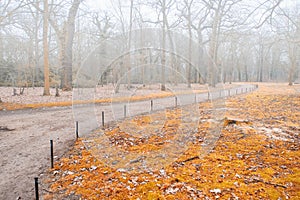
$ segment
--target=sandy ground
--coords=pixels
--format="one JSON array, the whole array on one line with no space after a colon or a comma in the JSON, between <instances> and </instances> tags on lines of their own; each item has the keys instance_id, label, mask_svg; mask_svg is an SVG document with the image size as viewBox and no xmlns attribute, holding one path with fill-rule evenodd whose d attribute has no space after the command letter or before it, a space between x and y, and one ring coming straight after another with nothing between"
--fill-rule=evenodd
<instances>
[{"instance_id":1,"label":"sandy ground","mask_svg":"<svg viewBox=\"0 0 300 200\"><path fill-rule=\"evenodd\" d=\"M50 166L49 155L49 142L51 138L55 144L55 155L62 155L74 141L74 123L71 108L63 108L65 109L31 111L33 110L9 112L0 112L0 119L1 125L4 125L11 129L16 129L12 131L0 131L0 152L1 156L0 187L0 199L18 199L19 197L22 199L33 199L34 178L42 174L45 169Z\"/></svg>"},{"instance_id":2,"label":"sandy ground","mask_svg":"<svg viewBox=\"0 0 300 200\"><path fill-rule=\"evenodd\" d=\"M0 163L1 167L0 174L0 199L33 199L34 195L34 177L42 177L44 172L50 167L50 146L49 142L52 138L54 142L55 155L62 156L75 141L75 126L74 119L79 122L79 129L81 135L88 132L99 124L99 116L102 111L106 111L106 122L123 118L123 104L109 105L99 105L80 106L72 108L68 107L29 110L7 111L0 111L0 126L7 126L12 131L0 131ZM149 111L149 101L142 101L129 104L128 111L128 115L137 115L141 113ZM174 97L170 98L161 99L154 102L154 110L170 107L174 106ZM54 97L40 97L37 93L33 94L28 91L26 98L19 102L25 103L32 98L32 101L38 101L34 98L40 98L46 101L44 98L56 98ZM189 104L194 102L194 98L190 96L179 97L179 105ZM197 101L205 101L208 93L197 96ZM71 99L71 93L63 95L61 98ZM149 90L142 93L150 93L154 91ZM119 113L113 111L114 109L121 110ZM39 189L43 192L43 186ZM5 97L1 100L7 100ZM218 91L215 96L219 95ZM231 90L232 95L234 90Z\"/></svg>"}]
</instances>

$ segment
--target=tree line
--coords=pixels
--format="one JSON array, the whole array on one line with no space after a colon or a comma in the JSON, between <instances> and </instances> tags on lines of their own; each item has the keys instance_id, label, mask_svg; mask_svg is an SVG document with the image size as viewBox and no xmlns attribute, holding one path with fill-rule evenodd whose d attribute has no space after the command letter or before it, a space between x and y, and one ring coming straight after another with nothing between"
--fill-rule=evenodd
<instances>
[{"instance_id":1,"label":"tree line","mask_svg":"<svg viewBox=\"0 0 300 200\"><path fill-rule=\"evenodd\" d=\"M154 63L155 59L160 66L157 70L157 74L152 74L161 84L161 89L165 90L166 81L175 84L181 81L174 72L168 70L168 66L177 71L181 71L187 81L187 87L191 87L191 83L208 84L213 86L219 82L250 81L288 81L290 85L299 80L300 58L300 3L294 0L185 0L128 0L124 1L118 0L103 1L99 6L95 1L81 0L1 0L0 5L0 86L44 86L44 95L49 95L49 87L59 87L65 90L71 90L77 73L83 65L87 58L92 49L104 41L118 36L120 48L131 50L139 40L143 40L143 36L149 28L161 28L160 39L162 49L169 45L175 45L171 42L172 32L178 32L188 38L185 45L186 49L187 61L197 57L197 66L193 66L189 63L165 51L151 51L147 49L125 55L116 62L114 67L108 65L105 70L99 71L99 83L104 84L117 81L122 70L127 72L125 83L130 88L131 83L146 84L146 69L142 67L140 71L132 70L133 62L141 64ZM106 46L105 55L109 54L110 49ZM136 37L136 30L140 32L140 37ZM191 46L197 43L197 49ZM177 38L179 44L181 38Z\"/></svg>"}]
</instances>

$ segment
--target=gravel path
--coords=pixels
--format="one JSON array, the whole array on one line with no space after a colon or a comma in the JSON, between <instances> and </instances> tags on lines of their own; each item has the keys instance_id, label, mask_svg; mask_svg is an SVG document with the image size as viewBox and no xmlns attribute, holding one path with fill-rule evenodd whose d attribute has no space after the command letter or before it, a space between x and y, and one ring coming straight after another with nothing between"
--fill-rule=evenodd
<instances>
[{"instance_id":1,"label":"gravel path","mask_svg":"<svg viewBox=\"0 0 300 200\"><path fill-rule=\"evenodd\" d=\"M0 163L1 167L0 174L0 199L33 199L34 195L34 177L39 176L50 166L49 140L54 140L54 155L61 155L66 152L71 147L75 140L75 125L74 121L79 121L79 133L82 136L100 125L102 120L101 113L105 111L105 123L124 118L124 105L126 105L126 116L132 116L151 111L150 100L146 101L109 104L85 105L78 105L73 108L69 107L31 110L7 111L0 112L0 126L5 126L15 130L7 131L0 131ZM175 106L175 97L159 99L153 99L153 111ZM190 95L183 95L177 96L177 106L190 104L195 102L195 94ZM230 94L245 92L255 87L251 85L242 85L238 90L234 89L230 89ZM223 97L229 95L228 89L220 93L219 91L212 91L210 97L217 98L221 95ZM208 97L208 93L196 94L196 102L206 101Z\"/></svg>"}]
</instances>

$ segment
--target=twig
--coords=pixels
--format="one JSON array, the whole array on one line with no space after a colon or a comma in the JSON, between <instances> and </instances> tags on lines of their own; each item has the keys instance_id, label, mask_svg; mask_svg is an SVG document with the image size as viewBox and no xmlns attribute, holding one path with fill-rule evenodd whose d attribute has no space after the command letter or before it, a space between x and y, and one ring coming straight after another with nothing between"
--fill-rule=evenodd
<instances>
[{"instance_id":1,"label":"twig","mask_svg":"<svg viewBox=\"0 0 300 200\"><path fill-rule=\"evenodd\" d=\"M12 131L16 129L11 129L6 126L0 126L0 131Z\"/></svg>"},{"instance_id":2,"label":"twig","mask_svg":"<svg viewBox=\"0 0 300 200\"><path fill-rule=\"evenodd\" d=\"M260 181L263 182L263 183L277 187L287 188L287 186L280 184L273 183L269 182L266 182L262 180Z\"/></svg>"},{"instance_id":3,"label":"twig","mask_svg":"<svg viewBox=\"0 0 300 200\"><path fill-rule=\"evenodd\" d=\"M192 157L185 160L180 163L183 163L188 162L196 159L200 159L200 157L198 156L194 156L196 157Z\"/></svg>"},{"instance_id":4,"label":"twig","mask_svg":"<svg viewBox=\"0 0 300 200\"><path fill-rule=\"evenodd\" d=\"M280 184L273 183L265 181L262 179L255 177L254 178L250 178L250 180L245 180L246 185L247 184L251 183L255 183L259 182L270 185L277 187L287 188L287 186Z\"/></svg>"}]
</instances>

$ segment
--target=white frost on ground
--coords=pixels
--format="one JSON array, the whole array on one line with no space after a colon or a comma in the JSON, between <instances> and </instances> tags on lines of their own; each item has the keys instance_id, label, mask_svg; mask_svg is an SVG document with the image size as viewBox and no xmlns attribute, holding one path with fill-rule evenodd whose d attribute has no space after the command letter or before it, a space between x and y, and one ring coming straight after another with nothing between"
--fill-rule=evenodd
<instances>
[{"instance_id":1,"label":"white frost on ground","mask_svg":"<svg viewBox=\"0 0 300 200\"><path fill-rule=\"evenodd\" d=\"M262 132L267 136L272 139L286 141L294 142L293 137L279 128L271 128L261 127L257 129Z\"/></svg>"}]
</instances>

